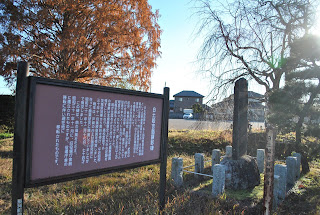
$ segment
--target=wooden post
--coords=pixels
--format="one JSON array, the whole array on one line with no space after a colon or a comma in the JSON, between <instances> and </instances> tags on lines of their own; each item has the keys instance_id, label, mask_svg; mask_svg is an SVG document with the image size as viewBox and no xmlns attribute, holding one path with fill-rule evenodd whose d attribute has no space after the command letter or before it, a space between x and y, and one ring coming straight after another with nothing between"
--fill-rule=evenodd
<instances>
[{"instance_id":1,"label":"wooden post","mask_svg":"<svg viewBox=\"0 0 320 215\"><path fill-rule=\"evenodd\" d=\"M165 207L165 199L166 179L167 159L167 152L168 132L168 128L169 108L169 88L165 86L164 91L164 95L165 99L164 100L163 119L162 124L163 122L162 141L162 159L160 167L160 182L159 201L159 205L160 209L159 214L163 214L163 211Z\"/></svg>"},{"instance_id":2,"label":"wooden post","mask_svg":"<svg viewBox=\"0 0 320 215\"><path fill-rule=\"evenodd\" d=\"M27 77L29 73L29 66L27 62L18 62L17 79L16 91L15 102L15 125L14 134L13 157L13 161L12 184L12 215L23 215L23 203L25 172L25 156L26 134L27 110L28 81Z\"/></svg>"},{"instance_id":3,"label":"wooden post","mask_svg":"<svg viewBox=\"0 0 320 215\"><path fill-rule=\"evenodd\" d=\"M265 167L264 184L264 199L263 204L264 202L264 206L263 215L267 215L271 214L272 209L273 197L274 177L274 163L275 145L276 131L271 127L267 127L267 143L265 153L266 163Z\"/></svg>"}]
</instances>

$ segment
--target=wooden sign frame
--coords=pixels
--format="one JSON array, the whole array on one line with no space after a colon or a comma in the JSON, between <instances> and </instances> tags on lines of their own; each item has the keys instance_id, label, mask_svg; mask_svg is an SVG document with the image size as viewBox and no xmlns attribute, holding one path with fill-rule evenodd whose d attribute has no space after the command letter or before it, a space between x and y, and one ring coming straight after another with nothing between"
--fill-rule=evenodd
<instances>
[{"instance_id":1,"label":"wooden sign frame","mask_svg":"<svg viewBox=\"0 0 320 215\"><path fill-rule=\"evenodd\" d=\"M29 67L27 62L20 62L18 65L18 74L16 94L16 106L14 147L13 156L12 206L12 214L23 214L23 194L25 188L34 187L67 181L119 171L152 164L160 163L160 180L159 201L160 211L164 210L165 204L166 170L167 162L168 121L169 111L169 88L164 88L164 94L156 94L130 90L86 84L35 77L28 77L28 73ZM132 98L147 101L161 101L160 124L155 125L161 131L157 131L161 141L155 142L155 147L160 148L156 155L151 158L139 159L118 165L107 166L82 170L64 174L34 178L32 176L32 169L33 167L32 160L37 154L33 152L33 147L37 147L40 145L35 145L34 140L36 129L34 129L35 124L35 104L37 97L37 86L47 86L48 89L53 87L59 89L64 88L68 91L76 90L101 94L113 95L124 98Z\"/></svg>"}]
</instances>

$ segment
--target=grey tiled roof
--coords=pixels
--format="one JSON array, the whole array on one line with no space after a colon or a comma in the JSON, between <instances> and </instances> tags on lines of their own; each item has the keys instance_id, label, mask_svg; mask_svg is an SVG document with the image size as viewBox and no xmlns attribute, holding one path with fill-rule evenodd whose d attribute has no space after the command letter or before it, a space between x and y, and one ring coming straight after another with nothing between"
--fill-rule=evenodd
<instances>
[{"instance_id":1,"label":"grey tiled roof","mask_svg":"<svg viewBox=\"0 0 320 215\"><path fill-rule=\"evenodd\" d=\"M178 93L172 96L175 97L177 96L178 97L199 97L203 98L204 96L194 91L182 91Z\"/></svg>"},{"instance_id":2,"label":"grey tiled roof","mask_svg":"<svg viewBox=\"0 0 320 215\"><path fill-rule=\"evenodd\" d=\"M258 93L252 91L248 91L248 97L251 98L262 98L265 96Z\"/></svg>"}]
</instances>

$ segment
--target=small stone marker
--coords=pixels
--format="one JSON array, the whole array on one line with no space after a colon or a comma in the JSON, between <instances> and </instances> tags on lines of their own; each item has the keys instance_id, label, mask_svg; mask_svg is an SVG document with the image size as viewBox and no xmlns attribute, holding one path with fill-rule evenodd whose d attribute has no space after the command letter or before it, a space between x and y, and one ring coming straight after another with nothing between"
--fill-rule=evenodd
<instances>
[{"instance_id":1,"label":"small stone marker","mask_svg":"<svg viewBox=\"0 0 320 215\"><path fill-rule=\"evenodd\" d=\"M216 164L220 164L221 155L221 151L219 149L216 149L212 150L212 172L213 170L213 166Z\"/></svg>"},{"instance_id":2,"label":"small stone marker","mask_svg":"<svg viewBox=\"0 0 320 215\"><path fill-rule=\"evenodd\" d=\"M232 157L232 146L226 146L226 152L225 157Z\"/></svg>"},{"instance_id":3,"label":"small stone marker","mask_svg":"<svg viewBox=\"0 0 320 215\"><path fill-rule=\"evenodd\" d=\"M296 157L297 159L296 174L296 179L297 181L300 177L300 173L301 159L301 154L299 153L293 153L293 157Z\"/></svg>"},{"instance_id":4,"label":"small stone marker","mask_svg":"<svg viewBox=\"0 0 320 215\"><path fill-rule=\"evenodd\" d=\"M204 154L202 153L196 153L195 156L195 172L198 173L202 173L204 169Z\"/></svg>"},{"instance_id":5,"label":"small stone marker","mask_svg":"<svg viewBox=\"0 0 320 215\"><path fill-rule=\"evenodd\" d=\"M175 157L173 159L172 157L172 162L171 177L173 180L173 182L174 186L179 187L181 187L183 184L183 158Z\"/></svg>"},{"instance_id":6,"label":"small stone marker","mask_svg":"<svg viewBox=\"0 0 320 215\"><path fill-rule=\"evenodd\" d=\"M247 116L248 108L248 83L246 79L242 78L240 78L240 79L236 81L234 89L234 104L233 127L233 132L232 143L233 149L232 158L233 160L237 160L241 157L247 154L247 148L248 136L247 132L248 126L248 120Z\"/></svg>"},{"instance_id":7,"label":"small stone marker","mask_svg":"<svg viewBox=\"0 0 320 215\"><path fill-rule=\"evenodd\" d=\"M225 168L223 165L219 164L215 164L213 167L213 178L212 189L212 193L213 197L217 197L219 195L223 194L225 189Z\"/></svg>"},{"instance_id":8,"label":"small stone marker","mask_svg":"<svg viewBox=\"0 0 320 215\"><path fill-rule=\"evenodd\" d=\"M280 178L279 177L278 194L279 202L283 201L285 198L286 194L287 176L287 167L286 165L276 164L274 168L274 175L278 175Z\"/></svg>"},{"instance_id":9,"label":"small stone marker","mask_svg":"<svg viewBox=\"0 0 320 215\"><path fill-rule=\"evenodd\" d=\"M297 162L297 158L292 156L288 156L290 157L287 157L286 161L287 169L287 189L291 189L294 185L296 177L296 170Z\"/></svg>"},{"instance_id":10,"label":"small stone marker","mask_svg":"<svg viewBox=\"0 0 320 215\"><path fill-rule=\"evenodd\" d=\"M264 171L265 155L265 150L263 149L257 149L257 163L258 165L259 173L263 173Z\"/></svg>"},{"instance_id":11,"label":"small stone marker","mask_svg":"<svg viewBox=\"0 0 320 215\"><path fill-rule=\"evenodd\" d=\"M278 175L274 175L274 183L273 198L273 209L277 208L278 204L279 204L279 188L280 176Z\"/></svg>"}]
</instances>

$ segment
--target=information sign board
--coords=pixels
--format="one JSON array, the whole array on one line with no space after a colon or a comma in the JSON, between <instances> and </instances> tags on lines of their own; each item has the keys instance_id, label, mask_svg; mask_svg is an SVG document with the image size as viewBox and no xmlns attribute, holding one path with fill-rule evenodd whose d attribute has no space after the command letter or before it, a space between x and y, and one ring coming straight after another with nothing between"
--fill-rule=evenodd
<instances>
[{"instance_id":1,"label":"information sign board","mask_svg":"<svg viewBox=\"0 0 320 215\"><path fill-rule=\"evenodd\" d=\"M77 83L30 77L29 109L27 150L26 187L32 187L41 184L47 184L78 178L101 174L105 172L160 162L161 158L162 127L164 96L160 94L153 94Z\"/></svg>"}]
</instances>

